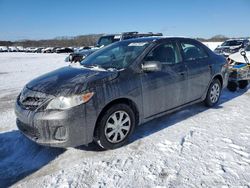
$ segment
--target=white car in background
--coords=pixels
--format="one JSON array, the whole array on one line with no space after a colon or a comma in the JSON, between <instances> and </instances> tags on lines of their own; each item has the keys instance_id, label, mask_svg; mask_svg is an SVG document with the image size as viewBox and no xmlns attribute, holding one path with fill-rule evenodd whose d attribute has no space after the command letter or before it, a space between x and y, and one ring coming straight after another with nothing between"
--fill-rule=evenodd
<instances>
[{"instance_id":1,"label":"white car in background","mask_svg":"<svg viewBox=\"0 0 250 188\"><path fill-rule=\"evenodd\" d=\"M237 63L235 64L240 63L247 63L245 58L248 58L246 59L250 60L250 45L248 45L244 50L240 50L240 51L229 56L228 59L230 62L231 63ZM246 56L245 57L242 55L242 51L245 51L246 52Z\"/></svg>"},{"instance_id":2,"label":"white car in background","mask_svg":"<svg viewBox=\"0 0 250 188\"><path fill-rule=\"evenodd\" d=\"M0 46L0 52L8 52L8 47L6 46Z\"/></svg>"},{"instance_id":3,"label":"white car in background","mask_svg":"<svg viewBox=\"0 0 250 188\"><path fill-rule=\"evenodd\" d=\"M22 46L17 46L18 51L20 52L24 52L24 47Z\"/></svg>"},{"instance_id":4,"label":"white car in background","mask_svg":"<svg viewBox=\"0 0 250 188\"><path fill-rule=\"evenodd\" d=\"M33 47L27 47L25 50L25 52L32 52L36 49Z\"/></svg>"},{"instance_id":5,"label":"white car in background","mask_svg":"<svg viewBox=\"0 0 250 188\"><path fill-rule=\"evenodd\" d=\"M17 47L15 46L9 46L9 52L18 52L19 51Z\"/></svg>"}]
</instances>

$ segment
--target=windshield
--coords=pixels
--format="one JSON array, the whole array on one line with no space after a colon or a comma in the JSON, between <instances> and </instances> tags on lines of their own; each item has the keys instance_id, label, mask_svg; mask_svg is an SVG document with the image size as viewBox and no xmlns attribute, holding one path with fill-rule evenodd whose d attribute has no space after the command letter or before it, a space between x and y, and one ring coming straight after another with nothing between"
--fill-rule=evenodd
<instances>
[{"instance_id":1,"label":"windshield","mask_svg":"<svg viewBox=\"0 0 250 188\"><path fill-rule=\"evenodd\" d=\"M120 39L114 37L116 36L104 36L100 38L97 44L97 46L106 46L110 44L120 40Z\"/></svg>"},{"instance_id":2,"label":"windshield","mask_svg":"<svg viewBox=\"0 0 250 188\"><path fill-rule=\"evenodd\" d=\"M246 51L250 51L250 45L248 45L245 50Z\"/></svg>"},{"instance_id":3,"label":"windshield","mask_svg":"<svg viewBox=\"0 0 250 188\"><path fill-rule=\"evenodd\" d=\"M115 43L100 50L92 54L82 61L81 64L82 65L86 67L93 66L97 66L105 69L114 68L119 70L125 68L130 64L146 49L149 44L149 42L136 42L122 41L124 42Z\"/></svg>"},{"instance_id":4,"label":"windshield","mask_svg":"<svg viewBox=\"0 0 250 188\"><path fill-rule=\"evenodd\" d=\"M226 41L220 46L237 46L242 45L242 41L236 40L232 40L230 41Z\"/></svg>"}]
</instances>

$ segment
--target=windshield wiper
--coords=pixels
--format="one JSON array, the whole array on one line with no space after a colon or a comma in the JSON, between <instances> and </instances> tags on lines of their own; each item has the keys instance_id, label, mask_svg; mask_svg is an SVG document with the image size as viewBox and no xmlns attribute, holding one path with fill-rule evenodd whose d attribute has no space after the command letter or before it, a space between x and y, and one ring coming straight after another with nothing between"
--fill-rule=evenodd
<instances>
[{"instance_id":1,"label":"windshield wiper","mask_svg":"<svg viewBox=\"0 0 250 188\"><path fill-rule=\"evenodd\" d=\"M100 65L96 64L86 64L88 65L84 64L82 65L88 68L95 67L99 67L97 68L102 67Z\"/></svg>"},{"instance_id":2,"label":"windshield wiper","mask_svg":"<svg viewBox=\"0 0 250 188\"><path fill-rule=\"evenodd\" d=\"M85 67L83 68L92 69L106 70L111 71L116 71L119 69L117 67L113 66L106 66L104 65L102 66L98 64L91 64L87 65L85 64L81 64L81 66Z\"/></svg>"},{"instance_id":3,"label":"windshield wiper","mask_svg":"<svg viewBox=\"0 0 250 188\"><path fill-rule=\"evenodd\" d=\"M83 67L89 69L93 69L106 70L105 68L100 65L96 64L90 64L88 65L84 64L86 65L82 64Z\"/></svg>"}]
</instances>

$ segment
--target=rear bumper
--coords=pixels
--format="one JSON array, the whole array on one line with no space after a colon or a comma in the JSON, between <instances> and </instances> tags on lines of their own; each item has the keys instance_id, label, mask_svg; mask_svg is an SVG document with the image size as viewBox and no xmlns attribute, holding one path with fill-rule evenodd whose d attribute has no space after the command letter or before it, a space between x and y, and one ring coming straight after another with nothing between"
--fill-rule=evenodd
<instances>
[{"instance_id":1,"label":"rear bumper","mask_svg":"<svg viewBox=\"0 0 250 188\"><path fill-rule=\"evenodd\" d=\"M17 117L16 121L18 129L27 137L33 141L41 145L56 147L75 147L81 145L85 145L93 141L93 135L95 123L94 120L96 118L91 118L87 119L87 115L92 115L86 113L86 105L81 105L68 110L60 111L42 111L44 112L31 111L24 109L16 103L15 108L15 112Z\"/></svg>"}]
</instances>

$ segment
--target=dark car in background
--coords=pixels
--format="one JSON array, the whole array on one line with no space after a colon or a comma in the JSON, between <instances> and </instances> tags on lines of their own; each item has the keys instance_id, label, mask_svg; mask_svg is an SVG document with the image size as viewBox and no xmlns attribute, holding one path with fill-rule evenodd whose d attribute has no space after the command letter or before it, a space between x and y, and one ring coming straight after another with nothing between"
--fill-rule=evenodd
<instances>
[{"instance_id":1,"label":"dark car in background","mask_svg":"<svg viewBox=\"0 0 250 188\"><path fill-rule=\"evenodd\" d=\"M33 52L38 53L42 53L42 50L45 48L41 47L39 47Z\"/></svg>"},{"instance_id":2,"label":"dark car in background","mask_svg":"<svg viewBox=\"0 0 250 188\"><path fill-rule=\"evenodd\" d=\"M71 48L66 47L64 48L60 48L56 49L56 53L71 53L75 51Z\"/></svg>"},{"instance_id":3,"label":"dark car in background","mask_svg":"<svg viewBox=\"0 0 250 188\"><path fill-rule=\"evenodd\" d=\"M43 48L41 52L44 53L55 53L57 49L62 48L60 47L46 47L48 48Z\"/></svg>"},{"instance_id":4,"label":"dark car in background","mask_svg":"<svg viewBox=\"0 0 250 188\"><path fill-rule=\"evenodd\" d=\"M154 36L162 36L162 33L154 33L150 32L148 33L130 32L124 32L120 34L113 34L105 35L99 38L94 48L90 49L84 49L77 52L71 53L66 59L66 61L75 62L79 62L81 61L89 55L103 47L113 43L116 42L129 39L136 38Z\"/></svg>"},{"instance_id":5,"label":"dark car in background","mask_svg":"<svg viewBox=\"0 0 250 188\"><path fill-rule=\"evenodd\" d=\"M182 38L147 37L120 41L107 46L92 54L82 61L80 67L67 66L41 76L29 82L18 96L15 107L15 111L17 118L17 125L20 131L30 139L39 144L57 147L72 147L90 143L94 141L101 147L107 149L113 149L124 145L136 126L158 117L172 112L192 104L204 101L207 106L212 107L218 103L222 89L227 83L227 63L225 58L214 53L203 44L193 39Z\"/></svg>"},{"instance_id":6,"label":"dark car in background","mask_svg":"<svg viewBox=\"0 0 250 188\"><path fill-rule=\"evenodd\" d=\"M227 57L232 54L237 52L244 48L249 44L249 40L247 39L232 39L228 40L224 42L213 51L218 54L223 55L226 57Z\"/></svg>"}]
</instances>

